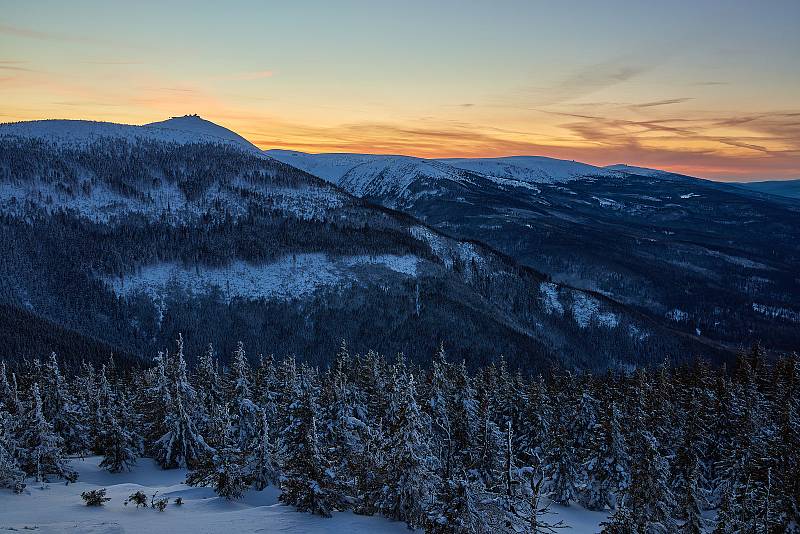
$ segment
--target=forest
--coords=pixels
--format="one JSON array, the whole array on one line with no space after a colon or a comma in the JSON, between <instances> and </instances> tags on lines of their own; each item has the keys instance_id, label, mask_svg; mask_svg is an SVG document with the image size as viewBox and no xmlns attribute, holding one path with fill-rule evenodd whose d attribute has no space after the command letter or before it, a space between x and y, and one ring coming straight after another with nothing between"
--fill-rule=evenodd
<instances>
[{"instance_id":1,"label":"forest","mask_svg":"<svg viewBox=\"0 0 800 534\"><path fill-rule=\"evenodd\" d=\"M371 351L352 354L344 341L328 367L316 367L292 358L250 357L241 343L224 361L211 346L197 355L186 354L182 335L149 363L139 360L61 365L55 352L46 358L4 362L0 368L0 486L13 493L47 481L76 479L69 458L100 454L102 467L112 472L130 471L143 456L154 459L163 469L188 468L187 484L211 487L219 496L233 500L271 485L280 489L280 500L300 511L327 517L338 511L384 516L430 533L555 532L566 526L550 508L552 502L608 512L603 533L797 532L800 525L800 361L796 354L772 359L758 344L740 354L730 366L714 366L704 360L593 374L553 367L535 375L510 367L503 358L476 369L449 358L443 345L424 368L399 355L391 359Z\"/></svg>"}]
</instances>

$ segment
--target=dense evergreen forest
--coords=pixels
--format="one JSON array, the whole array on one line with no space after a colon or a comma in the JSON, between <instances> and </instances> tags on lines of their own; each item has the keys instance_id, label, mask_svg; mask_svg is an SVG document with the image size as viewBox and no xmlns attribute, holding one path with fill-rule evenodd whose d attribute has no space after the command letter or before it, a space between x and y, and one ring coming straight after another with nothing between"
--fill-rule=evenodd
<instances>
[{"instance_id":1,"label":"dense evergreen forest","mask_svg":"<svg viewBox=\"0 0 800 534\"><path fill-rule=\"evenodd\" d=\"M75 478L68 456L102 454L102 466L113 472L131 470L142 455L153 458L165 469L188 467L188 484L208 486L230 500L271 485L280 487L282 501L302 511L325 516L346 508L360 514L380 514L428 532L457 533L508 532L553 532L563 525L549 507L551 502L609 511L604 533L797 532L800 527L800 359L795 355L771 361L757 344L728 367L712 367L704 361L600 374L574 373L556 367L534 376L513 370L503 359L472 371L463 361L450 361L442 347L424 369L400 355L391 360L373 352L353 354L343 342L330 367L320 368L288 358L276 362L271 356L249 357L241 343L224 366L211 346L200 354L186 354L182 336L175 345L145 366L109 360L104 364L59 365L58 357L3 363L0 369L0 486L21 492L27 484Z\"/></svg>"}]
</instances>

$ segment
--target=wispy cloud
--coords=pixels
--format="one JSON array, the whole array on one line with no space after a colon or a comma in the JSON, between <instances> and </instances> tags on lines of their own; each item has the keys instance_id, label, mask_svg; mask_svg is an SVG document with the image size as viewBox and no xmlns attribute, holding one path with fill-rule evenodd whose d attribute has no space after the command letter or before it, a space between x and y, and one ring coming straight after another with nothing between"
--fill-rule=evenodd
<instances>
[{"instance_id":1,"label":"wispy cloud","mask_svg":"<svg viewBox=\"0 0 800 534\"><path fill-rule=\"evenodd\" d=\"M645 73L652 68L652 64L646 65L624 60L613 60L588 66L571 74L552 86L531 88L525 97L539 106L557 104L571 101L631 80Z\"/></svg>"},{"instance_id":2,"label":"wispy cloud","mask_svg":"<svg viewBox=\"0 0 800 534\"><path fill-rule=\"evenodd\" d=\"M72 35L56 32L48 32L13 26L0 24L0 34L8 35L39 40L84 43L100 43L104 41L89 37Z\"/></svg>"},{"instance_id":3,"label":"wispy cloud","mask_svg":"<svg viewBox=\"0 0 800 534\"><path fill-rule=\"evenodd\" d=\"M631 105L632 108L649 108L684 103L693 100L692 98L688 97L681 98L666 99L648 102L636 104Z\"/></svg>"}]
</instances>

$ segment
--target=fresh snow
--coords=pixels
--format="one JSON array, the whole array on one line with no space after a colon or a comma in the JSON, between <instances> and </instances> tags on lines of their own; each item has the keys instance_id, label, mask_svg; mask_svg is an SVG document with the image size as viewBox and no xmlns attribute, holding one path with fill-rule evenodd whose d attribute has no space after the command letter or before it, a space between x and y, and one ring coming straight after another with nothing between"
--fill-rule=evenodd
<instances>
[{"instance_id":1,"label":"fresh snow","mask_svg":"<svg viewBox=\"0 0 800 534\"><path fill-rule=\"evenodd\" d=\"M219 497L210 488L186 486L184 482L187 473L185 469L162 470L149 458L140 458L132 472L113 474L99 468L101 457L89 457L85 459L72 459L72 465L79 473L78 482L68 485L61 482L54 482L43 486L30 479L23 494L17 495L8 490L0 490L0 532L18 532L33 531L43 534L65 533L116 534L145 532L149 534L263 533L280 532L295 534L407 534L411 532L404 523L392 521L381 516L363 516L347 512L336 512L330 519L299 512L278 502L279 490L271 486L260 492L250 490L240 501L229 501ZM598 532L600 523L606 519L606 513L588 511L576 505L568 507L553 504L548 519L554 521L563 520L573 534L587 534ZM164 512L123 504L126 498L137 491L143 491L149 497L157 493L157 498L168 497L171 501ZM111 500L101 507L86 507L80 496L81 492L104 488ZM184 503L179 506L173 503L180 496Z\"/></svg>"},{"instance_id":2,"label":"fresh snow","mask_svg":"<svg viewBox=\"0 0 800 534\"><path fill-rule=\"evenodd\" d=\"M51 483L44 487L30 480L24 494L16 495L7 490L0 490L0 532L33 531L44 534L70 532L92 534L146 533L151 534L182 534L274 532L305 533L313 534L345 532L349 534L393 533L400 534L410 532L404 523L394 522L379 516L361 516L348 512L335 513L330 519L299 512L278 502L279 491L271 486L260 492L249 490L241 501L228 501L215 495L211 488L185 486L186 469L162 470L150 459L141 458L132 473L111 474L98 468L101 457L90 457L84 460L76 459L71 462L81 476L75 484ZM158 491L158 497L169 497L170 503L164 512L123 505L124 500L135 491L143 491L149 497ZM86 507L80 497L81 492L105 487L111 500L101 507ZM184 504L180 506L173 504L176 497L182 497Z\"/></svg>"},{"instance_id":3,"label":"fresh snow","mask_svg":"<svg viewBox=\"0 0 800 534\"><path fill-rule=\"evenodd\" d=\"M260 150L240 136L229 130L196 116L186 116L141 126L81 120L43 120L0 124L0 136L10 136L39 139L59 146L78 147L88 145L99 139L114 138L124 139L133 142L140 141L159 141L180 144L203 143L225 144L234 145L255 154L262 154Z\"/></svg>"},{"instance_id":4,"label":"fresh snow","mask_svg":"<svg viewBox=\"0 0 800 534\"><path fill-rule=\"evenodd\" d=\"M452 166L487 176L522 182L542 183L563 182L575 180L587 177L617 177L622 176L619 172L578 162L537 156L513 156L496 158L462 158L444 159L438 160Z\"/></svg>"},{"instance_id":5,"label":"fresh snow","mask_svg":"<svg viewBox=\"0 0 800 534\"><path fill-rule=\"evenodd\" d=\"M572 313L577 324L582 328L587 328L593 319L600 325L609 328L613 328L617 326L618 322L617 316L611 312L601 312L600 307L600 302L596 299L590 296L578 293L573 294Z\"/></svg>"},{"instance_id":6,"label":"fresh snow","mask_svg":"<svg viewBox=\"0 0 800 534\"><path fill-rule=\"evenodd\" d=\"M407 189L417 178L425 178L433 181L444 180L463 181L463 174L445 164L436 161L407 156L338 153L320 154L313 154L284 150L268 150L267 155L342 187L352 194L360 197L392 195L403 198L408 194Z\"/></svg>"},{"instance_id":7,"label":"fresh snow","mask_svg":"<svg viewBox=\"0 0 800 534\"><path fill-rule=\"evenodd\" d=\"M563 316L564 310L563 306L559 300L558 293L558 289L555 284L548 282L542 282L539 287L542 303L548 314L556 313Z\"/></svg>"},{"instance_id":8,"label":"fresh snow","mask_svg":"<svg viewBox=\"0 0 800 534\"><path fill-rule=\"evenodd\" d=\"M105 279L113 291L123 297L144 293L156 301L163 296L167 287L177 286L192 294L207 294L217 289L225 300L243 298L251 300L266 299L293 299L311 294L319 289L345 285L358 281L358 267L381 267L408 277L416 277L419 258L412 255L364 255L335 257L320 253L287 255L271 263L256 265L240 261L236 261L224 267L185 267L175 263L165 263L147 266L136 273Z\"/></svg>"}]
</instances>

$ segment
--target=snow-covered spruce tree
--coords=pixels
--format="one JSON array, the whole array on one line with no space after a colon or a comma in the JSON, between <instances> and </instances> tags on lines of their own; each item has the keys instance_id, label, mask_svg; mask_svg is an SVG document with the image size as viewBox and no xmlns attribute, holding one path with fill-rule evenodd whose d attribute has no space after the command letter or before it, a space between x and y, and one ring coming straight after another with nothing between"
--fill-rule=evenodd
<instances>
[{"instance_id":1,"label":"snow-covered spruce tree","mask_svg":"<svg viewBox=\"0 0 800 534\"><path fill-rule=\"evenodd\" d=\"M18 445L12 431L12 422L11 415L0 405L0 488L5 488L10 489L16 493L21 493L25 487L25 474L20 467L16 459L18 452Z\"/></svg>"},{"instance_id":2,"label":"snow-covered spruce tree","mask_svg":"<svg viewBox=\"0 0 800 534\"><path fill-rule=\"evenodd\" d=\"M477 407L476 418L476 438L474 446L475 450L474 454L475 462L471 467L483 487L490 490L495 490L499 488L502 482L503 466L503 434L493 419L494 405L494 381L488 368L483 370L481 378L478 382L476 402Z\"/></svg>"},{"instance_id":3,"label":"snow-covered spruce tree","mask_svg":"<svg viewBox=\"0 0 800 534\"><path fill-rule=\"evenodd\" d=\"M295 506L298 510L320 515L324 517L330 517L335 501L329 490L331 484L319 447L316 425L317 409L312 386L306 372L302 371L299 375L291 403L288 407L288 425L284 431L284 456L283 477L281 481L281 502Z\"/></svg>"},{"instance_id":4,"label":"snow-covered spruce tree","mask_svg":"<svg viewBox=\"0 0 800 534\"><path fill-rule=\"evenodd\" d=\"M268 421L275 421L277 410L278 380L277 375L277 371L273 354L259 357L259 365L256 374L256 402L265 411Z\"/></svg>"},{"instance_id":5,"label":"snow-covered spruce tree","mask_svg":"<svg viewBox=\"0 0 800 534\"><path fill-rule=\"evenodd\" d=\"M488 532L489 528L484 515L477 505L478 498L472 485L468 480L465 473L461 472L457 476L455 472L449 479L443 481L436 495L436 503L429 515L426 530L427 534L468 534Z\"/></svg>"},{"instance_id":6,"label":"snow-covered spruce tree","mask_svg":"<svg viewBox=\"0 0 800 534\"><path fill-rule=\"evenodd\" d=\"M683 436L674 457L671 488L676 498L676 517L685 521L681 529L685 533L697 534L702 531L702 518L701 513L704 508L704 492L705 482L702 469L702 430L699 426L699 407L695 405L683 416L686 420L683 426Z\"/></svg>"},{"instance_id":7,"label":"snow-covered spruce tree","mask_svg":"<svg viewBox=\"0 0 800 534\"><path fill-rule=\"evenodd\" d=\"M319 402L320 407L318 429L322 452L336 485L331 490L340 497L337 507L343 509L351 505L359 507L363 500L357 487L357 477L364 466L358 464L372 461L364 458L364 443L368 430L361 418L367 411L357 400L345 371L347 364L345 358L341 353L333 367L322 375Z\"/></svg>"},{"instance_id":8,"label":"snow-covered spruce tree","mask_svg":"<svg viewBox=\"0 0 800 534\"><path fill-rule=\"evenodd\" d=\"M567 416L565 413L550 434L545 452L544 462L548 481L546 487L549 497L556 503L568 505L577 499L577 464L572 439L567 421Z\"/></svg>"},{"instance_id":9,"label":"snow-covered spruce tree","mask_svg":"<svg viewBox=\"0 0 800 534\"><path fill-rule=\"evenodd\" d=\"M80 453L86 451L89 447L89 430L84 423L83 415L77 402L72 395L60 370L55 353L51 353L48 361L43 370L43 411L46 419L50 421L54 430L64 441L64 450L68 453Z\"/></svg>"},{"instance_id":10,"label":"snow-covered spruce tree","mask_svg":"<svg viewBox=\"0 0 800 534\"><path fill-rule=\"evenodd\" d=\"M77 474L69 465L63 454L63 440L53 432L52 425L45 419L42 408L42 401L38 383L34 383L31 389L29 407L23 419L20 447L23 453L22 469L30 476L34 476L37 482L49 482L53 477L64 479L71 482L77 480Z\"/></svg>"},{"instance_id":11,"label":"snow-covered spruce tree","mask_svg":"<svg viewBox=\"0 0 800 534\"><path fill-rule=\"evenodd\" d=\"M587 459L583 467L586 474L586 483L581 492L580 500L584 507L591 510L602 510L607 507L613 509L616 505L617 496L628 489L630 481L629 471L630 463L623 434L620 427L620 416L617 404L612 402L611 406L601 412L599 424L595 426L595 431L590 442Z\"/></svg>"},{"instance_id":12,"label":"snow-covered spruce tree","mask_svg":"<svg viewBox=\"0 0 800 534\"><path fill-rule=\"evenodd\" d=\"M550 430L550 426L553 419L553 410L550 396L543 378L540 376L527 386L527 403L525 407L525 422L523 427L519 429L521 436L520 443L522 456L526 458L530 464L535 463L533 459L544 457Z\"/></svg>"},{"instance_id":13,"label":"snow-covered spruce tree","mask_svg":"<svg viewBox=\"0 0 800 534\"><path fill-rule=\"evenodd\" d=\"M234 410L235 418L236 437L239 447L243 449L253 442L256 437L260 416L260 410L252 401L251 378L251 371L242 342L239 342L231 363L231 374L229 381L231 390L229 396L232 409Z\"/></svg>"},{"instance_id":14,"label":"snow-covered spruce tree","mask_svg":"<svg viewBox=\"0 0 800 534\"><path fill-rule=\"evenodd\" d=\"M640 529L630 510L626 505L623 498L618 504L615 510L606 521L599 523L602 528L601 534L642 534L646 532Z\"/></svg>"},{"instance_id":15,"label":"snow-covered spruce tree","mask_svg":"<svg viewBox=\"0 0 800 534\"><path fill-rule=\"evenodd\" d=\"M450 410L451 414L452 438L454 455L453 468L463 471L470 469L477 463L476 438L477 434L477 417L478 409L475 397L476 393L472 385L464 359L454 368L452 397Z\"/></svg>"},{"instance_id":16,"label":"snow-covered spruce tree","mask_svg":"<svg viewBox=\"0 0 800 534\"><path fill-rule=\"evenodd\" d=\"M23 412L21 405L16 384L16 379L12 374L10 379L9 374L7 370L5 361L0 361L0 410L5 410L10 416L19 415Z\"/></svg>"},{"instance_id":17,"label":"snow-covered spruce tree","mask_svg":"<svg viewBox=\"0 0 800 534\"><path fill-rule=\"evenodd\" d=\"M194 486L205 486L213 488L218 495L229 500L238 499L242 497L248 486L247 476L244 471L245 455L239 447L234 428L231 423L230 417L226 416L222 425L223 429L222 434L219 439L219 444L213 454L206 455L194 467L187 477L187 484ZM227 409L223 413L228 414Z\"/></svg>"},{"instance_id":18,"label":"snow-covered spruce tree","mask_svg":"<svg viewBox=\"0 0 800 534\"><path fill-rule=\"evenodd\" d=\"M260 410L261 415L256 435L251 443L244 450L244 471L246 480L259 492L269 485L278 483L280 470L277 459L277 450L271 440L270 429L265 410Z\"/></svg>"},{"instance_id":19,"label":"snow-covered spruce tree","mask_svg":"<svg viewBox=\"0 0 800 534\"><path fill-rule=\"evenodd\" d=\"M428 441L430 434L430 423L419 408L416 399L416 390L413 375L407 373L401 361L396 374L397 385L390 401L389 411L387 415L384 465L381 470L384 486L377 501L378 508L389 518L406 522L411 529L422 527L432 504L431 498L436 488L437 461Z\"/></svg>"},{"instance_id":20,"label":"snow-covered spruce tree","mask_svg":"<svg viewBox=\"0 0 800 534\"><path fill-rule=\"evenodd\" d=\"M213 433L209 427L211 414L217 412L220 405L224 403L218 369L218 365L213 346L209 344L206 350L199 356L197 364L191 377L193 385L197 394L199 420L198 423L203 434L209 437L209 441L213 441Z\"/></svg>"},{"instance_id":21,"label":"snow-covered spruce tree","mask_svg":"<svg viewBox=\"0 0 800 534\"><path fill-rule=\"evenodd\" d=\"M131 471L135 465L138 457L142 451L142 440L135 430L136 416L131 410L124 393L120 391L109 399L110 406L106 408L107 414L102 419L104 426L98 430L104 447L103 453L104 457L99 466L113 473L125 471Z\"/></svg>"},{"instance_id":22,"label":"snow-covered spruce tree","mask_svg":"<svg viewBox=\"0 0 800 534\"><path fill-rule=\"evenodd\" d=\"M170 386L170 380L167 373L166 355L160 351L154 359L154 366L145 372L146 388L144 394L139 397L141 404L140 410L143 415L143 434L145 441L145 451L148 456L155 457L156 450L155 445L158 440L167 433L166 423L169 408L173 406L173 397Z\"/></svg>"},{"instance_id":23,"label":"snow-covered spruce tree","mask_svg":"<svg viewBox=\"0 0 800 534\"><path fill-rule=\"evenodd\" d=\"M773 403L777 430L773 436L771 447L776 458L773 473L775 500L774 506L777 526L783 532L800 533L800 359L796 353L776 363L776 372L775 389L777 396Z\"/></svg>"},{"instance_id":24,"label":"snow-covered spruce tree","mask_svg":"<svg viewBox=\"0 0 800 534\"><path fill-rule=\"evenodd\" d=\"M443 479L448 480L451 472L454 447L452 436L453 431L450 413L452 408L451 404L452 392L453 387L450 381L450 370L451 366L446 360L443 343L438 350L431 364L429 392L429 397L427 401L426 412L430 418L432 431L431 442L443 471L441 475Z\"/></svg>"},{"instance_id":25,"label":"snow-covered spruce tree","mask_svg":"<svg viewBox=\"0 0 800 534\"><path fill-rule=\"evenodd\" d=\"M164 400L168 403L165 409L163 428L167 431L156 440L153 446L153 457L163 469L182 467L193 468L201 463L207 455L214 452L197 429L193 412L196 407L196 396L186 374L186 364L180 349L176 357L176 369L171 391L164 393L159 385L159 393L165 395Z\"/></svg>"},{"instance_id":26,"label":"snow-covered spruce tree","mask_svg":"<svg viewBox=\"0 0 800 534\"><path fill-rule=\"evenodd\" d=\"M675 501L669 486L668 464L659 452L655 438L645 429L644 420L639 418L640 426L635 431L631 449L631 480L626 499L638 531L648 534L668 534L676 531L676 525L672 514L675 507Z\"/></svg>"}]
</instances>

